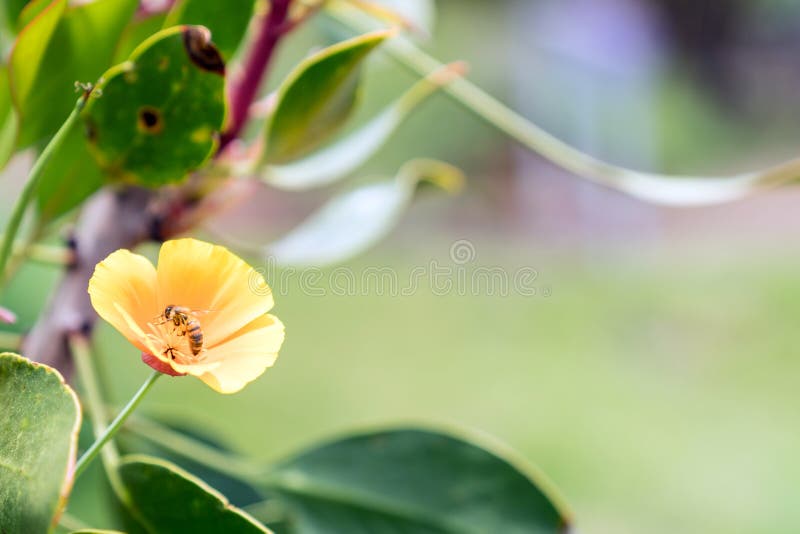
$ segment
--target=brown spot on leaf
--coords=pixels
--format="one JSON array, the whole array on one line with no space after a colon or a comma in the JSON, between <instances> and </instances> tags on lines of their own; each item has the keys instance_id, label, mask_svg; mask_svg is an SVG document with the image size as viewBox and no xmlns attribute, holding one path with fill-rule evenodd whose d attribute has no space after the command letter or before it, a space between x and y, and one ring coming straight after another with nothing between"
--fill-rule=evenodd
<instances>
[{"instance_id":1,"label":"brown spot on leaf","mask_svg":"<svg viewBox=\"0 0 800 534\"><path fill-rule=\"evenodd\" d=\"M138 126L139 130L146 133L155 134L160 133L163 128L163 122L160 111L153 107L145 106L140 108L138 114Z\"/></svg>"},{"instance_id":2,"label":"brown spot on leaf","mask_svg":"<svg viewBox=\"0 0 800 534\"><path fill-rule=\"evenodd\" d=\"M191 61L202 69L217 73L223 75L225 74L225 65L221 55L212 42L210 32L207 28L200 26L186 26L183 32L183 36L184 46Z\"/></svg>"},{"instance_id":3,"label":"brown spot on leaf","mask_svg":"<svg viewBox=\"0 0 800 534\"><path fill-rule=\"evenodd\" d=\"M96 142L97 136L97 132L96 127L93 121L87 119L85 122L85 135L87 140L92 143Z\"/></svg>"}]
</instances>

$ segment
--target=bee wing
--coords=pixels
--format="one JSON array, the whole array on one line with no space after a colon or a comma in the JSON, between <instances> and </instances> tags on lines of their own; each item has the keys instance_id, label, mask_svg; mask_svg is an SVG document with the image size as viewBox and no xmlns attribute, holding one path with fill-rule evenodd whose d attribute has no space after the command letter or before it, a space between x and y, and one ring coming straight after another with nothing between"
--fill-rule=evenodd
<instances>
[{"instance_id":1,"label":"bee wing","mask_svg":"<svg viewBox=\"0 0 800 534\"><path fill-rule=\"evenodd\" d=\"M209 313L212 313L216 310L197 310L193 309L192 308L191 313L196 316L200 316L205 315Z\"/></svg>"}]
</instances>

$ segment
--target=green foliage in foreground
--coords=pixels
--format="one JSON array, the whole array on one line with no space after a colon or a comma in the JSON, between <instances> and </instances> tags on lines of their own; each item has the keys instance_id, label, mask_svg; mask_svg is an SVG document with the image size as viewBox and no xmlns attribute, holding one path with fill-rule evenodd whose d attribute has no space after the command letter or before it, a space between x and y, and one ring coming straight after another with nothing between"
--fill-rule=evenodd
<instances>
[{"instance_id":1,"label":"green foliage in foreground","mask_svg":"<svg viewBox=\"0 0 800 534\"><path fill-rule=\"evenodd\" d=\"M76 394L64 383L60 374L49 367L33 363L15 354L3 353L0 358L0 533L33 533L45 532L55 525L72 486L71 468L74 464L77 445L77 435L80 424L80 410Z\"/></svg>"},{"instance_id":2,"label":"green foliage in foreground","mask_svg":"<svg viewBox=\"0 0 800 534\"><path fill-rule=\"evenodd\" d=\"M376 432L346 438L317 447L276 465L259 467L239 476L264 494L264 504L276 504L284 511L280 521L290 532L307 533L397 532L470 533L493 531L550 534L561 533L568 520L519 463L512 463L484 447L434 430L402 429ZM72 484L70 469L74 462L80 410L75 396L53 370L12 354L0 355L0 399L5 409L0 424L1 489L0 531L9 532L46 532L55 526ZM166 461L143 456L129 456L104 466L115 471L117 497L133 522L131 528L155 534L194 532L258 533L270 531L247 514L230 505L224 497L201 480Z\"/></svg>"}]
</instances>

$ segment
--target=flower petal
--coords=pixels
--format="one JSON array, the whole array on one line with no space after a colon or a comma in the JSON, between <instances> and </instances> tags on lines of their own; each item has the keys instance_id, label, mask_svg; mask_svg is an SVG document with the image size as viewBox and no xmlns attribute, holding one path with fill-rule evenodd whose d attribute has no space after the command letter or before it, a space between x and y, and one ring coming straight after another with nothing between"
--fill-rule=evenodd
<instances>
[{"instance_id":1,"label":"flower petal","mask_svg":"<svg viewBox=\"0 0 800 534\"><path fill-rule=\"evenodd\" d=\"M260 376L266 368L273 365L278 356L278 352L284 340L284 325L273 315L265 314L252 322L220 345L209 348L206 353L206 362L211 363L217 362L218 366L201 374L199 378L213 389L221 393L233 393L239 391L248 383ZM196 374L189 369L189 374Z\"/></svg>"},{"instance_id":2,"label":"flower petal","mask_svg":"<svg viewBox=\"0 0 800 534\"><path fill-rule=\"evenodd\" d=\"M114 252L96 266L94 273L89 282L88 290L92 304L98 315L108 322L118 330L132 343L142 351L147 351L144 341L129 325L120 310L124 310L133 322L140 326L141 330L146 330L145 325L158 314L156 295L157 274L154 266L143 256L122 249Z\"/></svg>"},{"instance_id":3,"label":"flower petal","mask_svg":"<svg viewBox=\"0 0 800 534\"><path fill-rule=\"evenodd\" d=\"M187 373L179 373L172 368L169 363L166 363L159 358L150 353L143 352L141 357L143 362L155 370L171 376L185 376Z\"/></svg>"},{"instance_id":4,"label":"flower petal","mask_svg":"<svg viewBox=\"0 0 800 534\"><path fill-rule=\"evenodd\" d=\"M158 283L158 302L161 310L168 305L184 306L194 310L210 312L199 317L207 346L212 346L227 338L270 310L274 304L271 291L261 275L245 262L225 248L193 239L179 239L165 242L161 248L157 269Z\"/></svg>"}]
</instances>

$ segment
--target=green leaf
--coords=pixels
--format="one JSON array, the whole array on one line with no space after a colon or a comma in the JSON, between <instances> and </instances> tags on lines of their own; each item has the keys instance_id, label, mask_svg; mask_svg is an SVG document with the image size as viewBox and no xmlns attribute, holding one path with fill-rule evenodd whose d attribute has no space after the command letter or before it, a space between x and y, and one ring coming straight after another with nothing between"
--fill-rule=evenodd
<instances>
[{"instance_id":1,"label":"green leaf","mask_svg":"<svg viewBox=\"0 0 800 534\"><path fill-rule=\"evenodd\" d=\"M56 370L30 361L16 354L4 353L0 355L0 461L0 533L34 533L47 532L54 528L72 486L71 472L74 466L77 448L77 437L80 426L80 407L76 396Z\"/></svg>"},{"instance_id":2,"label":"green leaf","mask_svg":"<svg viewBox=\"0 0 800 534\"><path fill-rule=\"evenodd\" d=\"M509 534L558 534L566 532L569 521L529 469L516 460L510 462L508 455L456 436L420 429L398 429L353 436L317 447L279 465L268 479L267 487L277 492L287 509L292 532L307 534L399 533L460 534L498 533Z\"/></svg>"},{"instance_id":3,"label":"green leaf","mask_svg":"<svg viewBox=\"0 0 800 534\"><path fill-rule=\"evenodd\" d=\"M233 506L220 494L192 475L165 461L141 455L123 457L119 466L119 473L129 495L129 507L132 514L152 534L178 534L188 532L195 534L213 533L248 534L262 534L270 531L248 515Z\"/></svg>"},{"instance_id":4,"label":"green leaf","mask_svg":"<svg viewBox=\"0 0 800 534\"><path fill-rule=\"evenodd\" d=\"M84 530L73 531L69 534L126 534L119 531L109 530L87 529L82 529Z\"/></svg>"},{"instance_id":5,"label":"green leaf","mask_svg":"<svg viewBox=\"0 0 800 534\"><path fill-rule=\"evenodd\" d=\"M127 61L110 70L99 85L101 96L89 99L84 112L90 151L102 169L116 180L153 187L182 181L188 173L204 164L218 146L218 132L222 125L225 113L224 82L224 64L206 29L198 26L180 26L160 31L140 45Z\"/></svg>"},{"instance_id":6,"label":"green leaf","mask_svg":"<svg viewBox=\"0 0 800 534\"><path fill-rule=\"evenodd\" d=\"M93 193L103 186L105 179L104 174L90 154L81 128L76 127L69 134L57 151L53 153L52 157L45 169L36 193L39 224L45 225L78 206Z\"/></svg>"},{"instance_id":7,"label":"green leaf","mask_svg":"<svg viewBox=\"0 0 800 534\"><path fill-rule=\"evenodd\" d=\"M266 145L264 157L268 163L280 164L299 158L320 144L337 130L354 109L358 96L360 67L368 54L394 33L390 31L377 31L338 43L319 52L302 61L290 74L278 90L277 103L266 130Z\"/></svg>"},{"instance_id":8,"label":"green leaf","mask_svg":"<svg viewBox=\"0 0 800 534\"><path fill-rule=\"evenodd\" d=\"M2 169L11 157L14 147L17 129L17 122L16 115L13 109L11 98L8 71L5 66L0 66L0 169Z\"/></svg>"},{"instance_id":9,"label":"green leaf","mask_svg":"<svg viewBox=\"0 0 800 534\"><path fill-rule=\"evenodd\" d=\"M180 24L203 25L211 30L215 44L226 61L233 57L246 32L250 20L253 15L255 0L228 0L224 2L203 0L178 0L173 6L166 18L164 28Z\"/></svg>"},{"instance_id":10,"label":"green leaf","mask_svg":"<svg viewBox=\"0 0 800 534\"><path fill-rule=\"evenodd\" d=\"M41 69L42 62L51 40L66 8L66 0L54 0L51 4L36 16L23 30L17 38L9 60L10 90L16 109L28 111L27 101L35 93L34 88Z\"/></svg>"},{"instance_id":11,"label":"green leaf","mask_svg":"<svg viewBox=\"0 0 800 534\"><path fill-rule=\"evenodd\" d=\"M28 0L3 0L2 5L3 13L7 26L14 31L19 31L20 27L17 23L21 13L28 3Z\"/></svg>"},{"instance_id":12,"label":"green leaf","mask_svg":"<svg viewBox=\"0 0 800 534\"><path fill-rule=\"evenodd\" d=\"M328 185L346 177L359 168L385 144L413 110L438 89L448 82L455 75L461 75L462 71L459 63L420 81L378 115L354 132L323 149L300 160L283 165L268 166L265 170L264 180L272 186L287 190L303 190Z\"/></svg>"},{"instance_id":13,"label":"green leaf","mask_svg":"<svg viewBox=\"0 0 800 534\"><path fill-rule=\"evenodd\" d=\"M443 162L422 159L411 161L402 167L396 178L359 187L335 197L314 214L278 241L267 247L267 251L280 266L318 266L344 261L365 250L387 235L399 221L412 200L418 184L423 181L432 183L449 192L458 192L465 178L457 168Z\"/></svg>"},{"instance_id":14,"label":"green leaf","mask_svg":"<svg viewBox=\"0 0 800 534\"><path fill-rule=\"evenodd\" d=\"M74 82L94 82L111 64L114 48L124 27L135 11L138 2L134 0L102 0L70 6L63 0L56 0L40 13L24 28L12 53L10 61L13 99L20 119L18 146L25 147L53 134L73 108L76 97Z\"/></svg>"}]
</instances>

